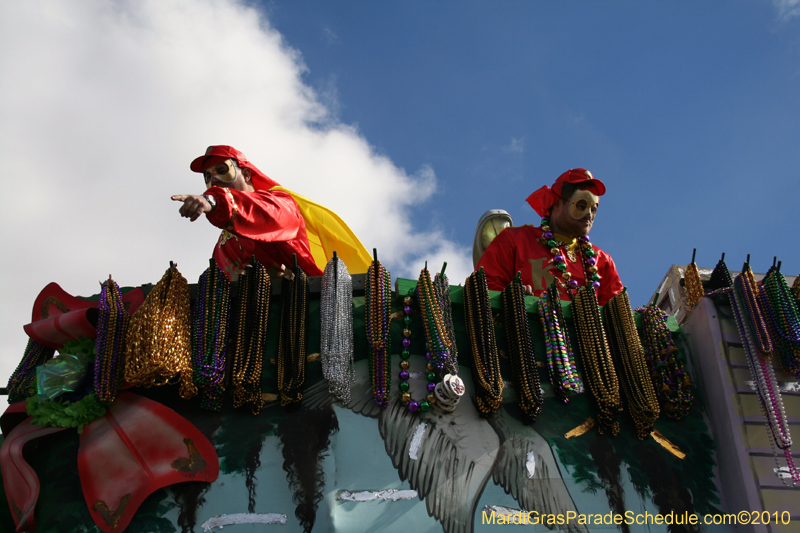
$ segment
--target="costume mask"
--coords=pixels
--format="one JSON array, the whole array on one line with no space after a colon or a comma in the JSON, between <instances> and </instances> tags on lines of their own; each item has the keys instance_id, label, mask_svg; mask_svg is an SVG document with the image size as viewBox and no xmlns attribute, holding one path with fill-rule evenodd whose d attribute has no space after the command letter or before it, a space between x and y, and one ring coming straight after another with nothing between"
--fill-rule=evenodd
<instances>
[{"instance_id":1,"label":"costume mask","mask_svg":"<svg viewBox=\"0 0 800 533\"><path fill-rule=\"evenodd\" d=\"M570 201L569 212L570 216L576 220L582 220L587 214L591 214L594 217L599 206L599 197L588 190L584 189L578 189L573 194Z\"/></svg>"},{"instance_id":2,"label":"costume mask","mask_svg":"<svg viewBox=\"0 0 800 533\"><path fill-rule=\"evenodd\" d=\"M236 180L237 176L236 168L233 163L229 158L228 160L222 161L210 167L203 172L204 179L207 187L211 187L212 178L227 183L231 183Z\"/></svg>"}]
</instances>

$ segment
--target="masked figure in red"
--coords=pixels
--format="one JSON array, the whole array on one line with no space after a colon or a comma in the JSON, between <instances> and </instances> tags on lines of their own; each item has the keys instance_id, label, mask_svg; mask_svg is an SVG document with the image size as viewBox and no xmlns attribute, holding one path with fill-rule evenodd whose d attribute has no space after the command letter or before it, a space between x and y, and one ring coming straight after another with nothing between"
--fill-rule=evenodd
<instances>
[{"instance_id":1,"label":"masked figure in red","mask_svg":"<svg viewBox=\"0 0 800 533\"><path fill-rule=\"evenodd\" d=\"M556 281L562 299L569 300L569 291L574 292L579 286L588 285L596 290L599 303L603 305L623 289L615 264L609 255L591 244L588 234L592 227L599 204L599 197L605 193L605 185L588 171L580 169L571 169L559 176L552 187L544 186L530 195L526 201L543 217L541 227L525 226L507 228L500 232L488 247L475 269L483 266L490 290L502 291L520 271L526 295L543 296L546 288Z\"/></svg>"},{"instance_id":2,"label":"masked figure in red","mask_svg":"<svg viewBox=\"0 0 800 533\"><path fill-rule=\"evenodd\" d=\"M207 190L202 195L174 195L171 200L182 202L179 214L195 222L204 212L209 222L223 230L212 255L217 264L233 280L242 271L253 255L274 276L280 274L286 266L292 265L292 255L297 254L297 263L308 276L323 275L311 253L304 219L291 195L283 190L271 190L280 186L254 166L241 152L230 146L210 146L205 154L193 160L190 167L193 172L202 173Z\"/></svg>"}]
</instances>

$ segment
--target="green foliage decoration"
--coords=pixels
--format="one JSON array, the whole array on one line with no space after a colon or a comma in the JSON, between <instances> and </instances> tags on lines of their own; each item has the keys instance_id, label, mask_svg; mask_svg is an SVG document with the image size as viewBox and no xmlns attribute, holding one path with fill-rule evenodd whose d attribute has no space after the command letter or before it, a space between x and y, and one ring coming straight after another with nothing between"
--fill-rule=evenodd
<instances>
[{"instance_id":1,"label":"green foliage decoration","mask_svg":"<svg viewBox=\"0 0 800 533\"><path fill-rule=\"evenodd\" d=\"M106 408L98 402L94 394L90 394L75 402L64 401L59 399L38 401L35 397L28 397L26 411L32 418L32 423L45 427L73 427L77 429L78 433L82 433L84 427L106 413Z\"/></svg>"},{"instance_id":2,"label":"green foliage decoration","mask_svg":"<svg viewBox=\"0 0 800 533\"><path fill-rule=\"evenodd\" d=\"M99 403L94 394L88 394L79 400L72 402L60 399L39 401L36 396L27 398L26 412L32 417L32 422L43 427L73 427L77 429L78 433L82 433L84 427L106 413L106 408ZM59 351L65 353L84 355L89 356L89 364L92 365L95 354L95 340L83 337L76 340L67 341Z\"/></svg>"}]
</instances>

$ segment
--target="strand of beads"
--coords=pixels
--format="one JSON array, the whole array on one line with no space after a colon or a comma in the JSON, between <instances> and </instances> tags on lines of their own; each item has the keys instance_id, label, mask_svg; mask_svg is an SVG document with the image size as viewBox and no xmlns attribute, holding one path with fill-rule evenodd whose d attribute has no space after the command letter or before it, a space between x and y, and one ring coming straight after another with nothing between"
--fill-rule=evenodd
<instances>
[{"instance_id":1,"label":"strand of beads","mask_svg":"<svg viewBox=\"0 0 800 533\"><path fill-rule=\"evenodd\" d=\"M466 391L464 383L458 376L458 354L452 311L449 281L443 270L434 277L433 284L439 300L446 337L449 343L448 356L444 362L444 372L447 372L435 387L433 393L433 398L427 398L437 408L445 412L453 412Z\"/></svg>"},{"instance_id":2,"label":"strand of beads","mask_svg":"<svg viewBox=\"0 0 800 533\"><path fill-rule=\"evenodd\" d=\"M572 275L567 269L565 255L573 261L577 260L572 258L574 254L566 243L562 243L555 240L555 236L550 227L548 217L542 217L541 222L541 228L543 232L540 243L550 248L550 252L553 256L552 262L561 274L563 280L558 280L559 286L566 291L576 291L579 285L577 280L572 279ZM590 287L597 291L601 286L601 277L598 273L596 253L590 241L590 237L586 235L578 238L577 248L580 252L584 269L585 285Z\"/></svg>"},{"instance_id":3,"label":"strand of beads","mask_svg":"<svg viewBox=\"0 0 800 533\"><path fill-rule=\"evenodd\" d=\"M707 287L709 292L725 288L731 287L733 283L730 273L724 261L724 253L722 257L718 262L711 274Z\"/></svg>"},{"instance_id":4,"label":"strand of beads","mask_svg":"<svg viewBox=\"0 0 800 533\"><path fill-rule=\"evenodd\" d=\"M201 393L201 406L205 409L217 411L221 408L225 386L224 380L225 376L227 346L229 333L230 299L230 282L225 274L212 259L209 268L205 270L198 280L197 297L193 311L193 376L194 384Z\"/></svg>"},{"instance_id":5,"label":"strand of beads","mask_svg":"<svg viewBox=\"0 0 800 533\"><path fill-rule=\"evenodd\" d=\"M584 258L584 267L586 275L586 282L587 286L591 286L596 292L600 289L601 285L600 281L601 277L598 272L596 253L593 248L588 235L585 235L578 238L580 247Z\"/></svg>"},{"instance_id":6,"label":"strand of beads","mask_svg":"<svg viewBox=\"0 0 800 533\"><path fill-rule=\"evenodd\" d=\"M367 271L367 285L365 293L365 317L369 350L369 357L373 396L377 405L382 409L388 408L391 382L391 362L389 320L391 285L391 275L376 258Z\"/></svg>"},{"instance_id":7,"label":"strand of beads","mask_svg":"<svg viewBox=\"0 0 800 533\"><path fill-rule=\"evenodd\" d=\"M416 287L416 294L419 305L427 351L426 377L428 381L428 390L431 395L439 379L439 375L446 374L446 366L450 360L450 350L453 342L448 336L445 325L439 295L431 279L428 269L424 268L421 272ZM418 403L411 399L407 404L411 411L421 410L424 412L430 409L430 399L426 399ZM409 374L406 367L400 374L401 382L407 382ZM403 398L407 398L404 393Z\"/></svg>"},{"instance_id":8,"label":"strand of beads","mask_svg":"<svg viewBox=\"0 0 800 533\"><path fill-rule=\"evenodd\" d=\"M113 403L116 398L123 377L124 365L121 360L125 348L124 344L131 316L125 310L120 289L110 276L108 280L103 283L99 300L99 306L96 345L96 354L94 370L94 390L98 401L107 405Z\"/></svg>"},{"instance_id":9,"label":"strand of beads","mask_svg":"<svg viewBox=\"0 0 800 533\"><path fill-rule=\"evenodd\" d=\"M734 292L736 292L748 310L744 315L745 321L753 338L758 342L760 356L767 359L772 359L773 347L767 324L759 300L759 293L755 279L752 270L748 263L734 282Z\"/></svg>"},{"instance_id":10,"label":"strand of beads","mask_svg":"<svg viewBox=\"0 0 800 533\"><path fill-rule=\"evenodd\" d=\"M776 472L780 471L775 446L783 450L789 472L794 484L800 481L800 474L794 462L791 452L792 441L783 403L771 363L761 349L762 344L755 336L752 328L748 323L752 323L757 317L747 317L748 313L759 312L755 296L757 291L750 267L746 264L742 272L734 281L734 286L731 292L731 305L738 331L742 339L744 349L759 399L761 408L772 446L777 468ZM748 301L756 301L756 307L749 307ZM745 275L749 271L751 276Z\"/></svg>"},{"instance_id":11,"label":"strand of beads","mask_svg":"<svg viewBox=\"0 0 800 533\"><path fill-rule=\"evenodd\" d=\"M684 273L684 281L689 309L693 309L697 304L705 295L698 268L694 261L688 265Z\"/></svg>"},{"instance_id":12,"label":"strand of beads","mask_svg":"<svg viewBox=\"0 0 800 533\"><path fill-rule=\"evenodd\" d=\"M278 390L281 406L293 408L298 406L303 396L301 391L304 384L307 354L306 349L308 302L308 277L302 269L295 264L291 269L291 279L287 276L282 277L281 298L281 309L277 361Z\"/></svg>"},{"instance_id":13,"label":"strand of beads","mask_svg":"<svg viewBox=\"0 0 800 533\"><path fill-rule=\"evenodd\" d=\"M345 406L349 404L351 396L351 385L355 380L354 363L352 292L352 279L345 264L338 256L334 256L327 264L323 274L321 294L321 358L323 377L328 380L330 392Z\"/></svg>"},{"instance_id":14,"label":"strand of beads","mask_svg":"<svg viewBox=\"0 0 800 533\"><path fill-rule=\"evenodd\" d=\"M415 292L409 289L409 294L404 297L403 302L403 322L404 320L403 330L402 349L400 353L401 361L399 365L401 370L399 376L400 380L399 385L401 403L402 402L407 405L411 404L410 385L408 381L410 375L408 371L410 365L409 361L410 355L411 339L412 333L411 326L413 322L413 306L414 300L411 295ZM432 389L429 385L428 392L433 393ZM429 406L433 403L427 397Z\"/></svg>"},{"instance_id":15,"label":"strand of beads","mask_svg":"<svg viewBox=\"0 0 800 533\"><path fill-rule=\"evenodd\" d=\"M600 316L599 308L595 292L586 288L579 288L572 303L578 341L585 370L584 379L588 386L597 410L598 431L602 434L609 430L615 436L619 431L618 412L622 411L618 377L615 370Z\"/></svg>"},{"instance_id":16,"label":"strand of beads","mask_svg":"<svg viewBox=\"0 0 800 533\"><path fill-rule=\"evenodd\" d=\"M188 282L172 264L148 295L131 319L126 342L125 371L125 380L135 386L149 387L155 385L164 385L178 375L180 380L180 396L186 399L193 397L197 391L194 385L191 361L191 315L190 294Z\"/></svg>"},{"instance_id":17,"label":"strand of beads","mask_svg":"<svg viewBox=\"0 0 800 533\"><path fill-rule=\"evenodd\" d=\"M505 289L502 296L503 310L506 338L518 404L524 415L523 422L527 424L533 423L541 411L544 402L534 350L532 337L525 304L522 283L518 274Z\"/></svg>"},{"instance_id":18,"label":"strand of beads","mask_svg":"<svg viewBox=\"0 0 800 533\"><path fill-rule=\"evenodd\" d=\"M427 412L432 406L446 413L454 411L465 392L463 381L456 374L446 373L439 382L436 378L435 367L431 364L430 345L428 346L426 372L425 376L428 380L426 398L418 402L413 399L410 393L410 383L409 362L412 330L411 329L413 310L412 305L414 301L410 295L404 298L404 329L403 348L401 352L401 358L399 380L400 398L402 403L408 407L411 412L419 411Z\"/></svg>"},{"instance_id":19,"label":"strand of beads","mask_svg":"<svg viewBox=\"0 0 800 533\"><path fill-rule=\"evenodd\" d=\"M624 288L608 302L603 311L606 321L610 347L615 357L615 364L622 376L621 382L626 404L637 429L637 437L643 441L650 433L661 412L652 382L649 378L647 364L635 324L627 292Z\"/></svg>"},{"instance_id":20,"label":"strand of beads","mask_svg":"<svg viewBox=\"0 0 800 533\"><path fill-rule=\"evenodd\" d=\"M269 300L271 292L271 280L265 268L253 257L238 278L237 282L239 291L237 302L237 329L236 342L231 364L232 369L233 407L247 406L253 415L258 415L264 403L261 388L261 380L264 354L268 337Z\"/></svg>"},{"instance_id":21,"label":"strand of beads","mask_svg":"<svg viewBox=\"0 0 800 533\"><path fill-rule=\"evenodd\" d=\"M437 382L435 369L431 362L431 352L427 337L425 342L428 346L426 370L427 386L427 393L425 398L419 402L413 399L410 390L410 381L411 375L409 371L410 365L409 358L412 332L411 328L413 311L411 306L415 302L410 295L404 298L404 312L403 348L399 365L400 371L398 375L399 380L400 402L406 406L410 412L427 412L436 401L434 393ZM419 298L419 281L415 295Z\"/></svg>"},{"instance_id":22,"label":"strand of beads","mask_svg":"<svg viewBox=\"0 0 800 533\"><path fill-rule=\"evenodd\" d=\"M448 344L449 348L447 356L444 362L444 370L451 375L458 375L458 352L456 342L455 330L452 315L452 311L449 282L447 276L442 272L436 274L433 281L433 285L437 296L444 326L443 336Z\"/></svg>"},{"instance_id":23,"label":"strand of beads","mask_svg":"<svg viewBox=\"0 0 800 533\"><path fill-rule=\"evenodd\" d=\"M436 400L434 393L437 382L437 377L432 361L430 342L426 335L426 343L428 350L426 355L427 361L425 375L428 381L426 398L420 401L413 400L410 390L410 381L411 375L409 371L410 365L409 359L410 353L408 349L411 343L411 307L414 299L407 295L404 299L404 329L403 348L399 365L400 371L398 375L399 380L400 402L406 406L410 412L428 412ZM416 295L419 300L419 283L418 281Z\"/></svg>"},{"instance_id":24,"label":"strand of beads","mask_svg":"<svg viewBox=\"0 0 800 533\"><path fill-rule=\"evenodd\" d=\"M642 345L650 374L650 379L657 394L660 408L662 413L669 418L679 420L686 416L693 401L693 385L690 377L678 355L679 351L671 337L667 324L668 316L663 310L654 306L636 308L642 318Z\"/></svg>"},{"instance_id":25,"label":"strand of beads","mask_svg":"<svg viewBox=\"0 0 800 533\"><path fill-rule=\"evenodd\" d=\"M32 339L29 339L21 361L10 378L7 386L8 394L8 403L14 403L24 400L36 393L36 368L54 357L55 349L40 344Z\"/></svg>"},{"instance_id":26,"label":"strand of beads","mask_svg":"<svg viewBox=\"0 0 800 533\"><path fill-rule=\"evenodd\" d=\"M770 269L760 286L761 301L765 309L773 339L781 356L780 361L782 369L787 373L800 379L800 316L795 298L788 286L784 277L777 269Z\"/></svg>"},{"instance_id":27,"label":"strand of beads","mask_svg":"<svg viewBox=\"0 0 800 533\"><path fill-rule=\"evenodd\" d=\"M468 334L473 354L473 371L475 378L476 394L479 413L482 417L486 417L496 412L502 402L503 382L500 370L499 354L497 349L488 287L483 267L466 278L463 291L464 297L465 315Z\"/></svg>"},{"instance_id":28,"label":"strand of beads","mask_svg":"<svg viewBox=\"0 0 800 533\"><path fill-rule=\"evenodd\" d=\"M420 310L427 351L426 355L427 361L426 372L428 396L419 403L411 398L408 381L410 377L408 370L408 361L404 360L400 363L401 371L399 375L400 380L401 400L412 412L418 411L427 412L435 401L434 391L440 374L445 372L445 367L450 358L451 341L448 337L444 322L439 294L431 279L427 267L421 271L416 288L416 295Z\"/></svg>"},{"instance_id":29,"label":"strand of beads","mask_svg":"<svg viewBox=\"0 0 800 533\"><path fill-rule=\"evenodd\" d=\"M538 312L545 336L545 343L550 379L552 385L557 395L564 403L568 403L570 396L580 391L583 387L579 377L562 309L557 287L552 283L546 293L537 303Z\"/></svg>"}]
</instances>

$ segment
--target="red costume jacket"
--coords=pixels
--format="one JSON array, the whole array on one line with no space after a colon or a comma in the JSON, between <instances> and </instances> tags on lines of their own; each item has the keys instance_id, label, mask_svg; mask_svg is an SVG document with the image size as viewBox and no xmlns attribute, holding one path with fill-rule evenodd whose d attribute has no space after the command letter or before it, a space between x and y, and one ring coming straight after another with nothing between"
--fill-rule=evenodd
<instances>
[{"instance_id":1,"label":"red costume jacket","mask_svg":"<svg viewBox=\"0 0 800 533\"><path fill-rule=\"evenodd\" d=\"M503 291L519 270L523 285L531 285L535 296L540 297L544 295L546 289L555 278L563 279L555 264L549 247L539 242L543 232L539 227L527 226L508 228L499 233L486 250L476 268L484 267L489 289ZM600 305L605 305L611 298L622 290L623 286L612 258L606 253L593 245L596 254L598 273L601 277L598 299ZM579 256L575 263L565 258L567 270L575 281L582 287L586 283L583 263ZM569 296L561 288L560 295L563 300L568 300Z\"/></svg>"},{"instance_id":2,"label":"red costume jacket","mask_svg":"<svg viewBox=\"0 0 800 533\"><path fill-rule=\"evenodd\" d=\"M308 276L321 276L322 273L315 263L311 254L304 221L293 198L287 192L261 190L246 192L214 186L204 192L215 197L217 207L206 215L210 222L223 230L213 254L216 263L230 277L241 272L253 254L265 268L293 265L292 254L296 253L298 264Z\"/></svg>"}]
</instances>

